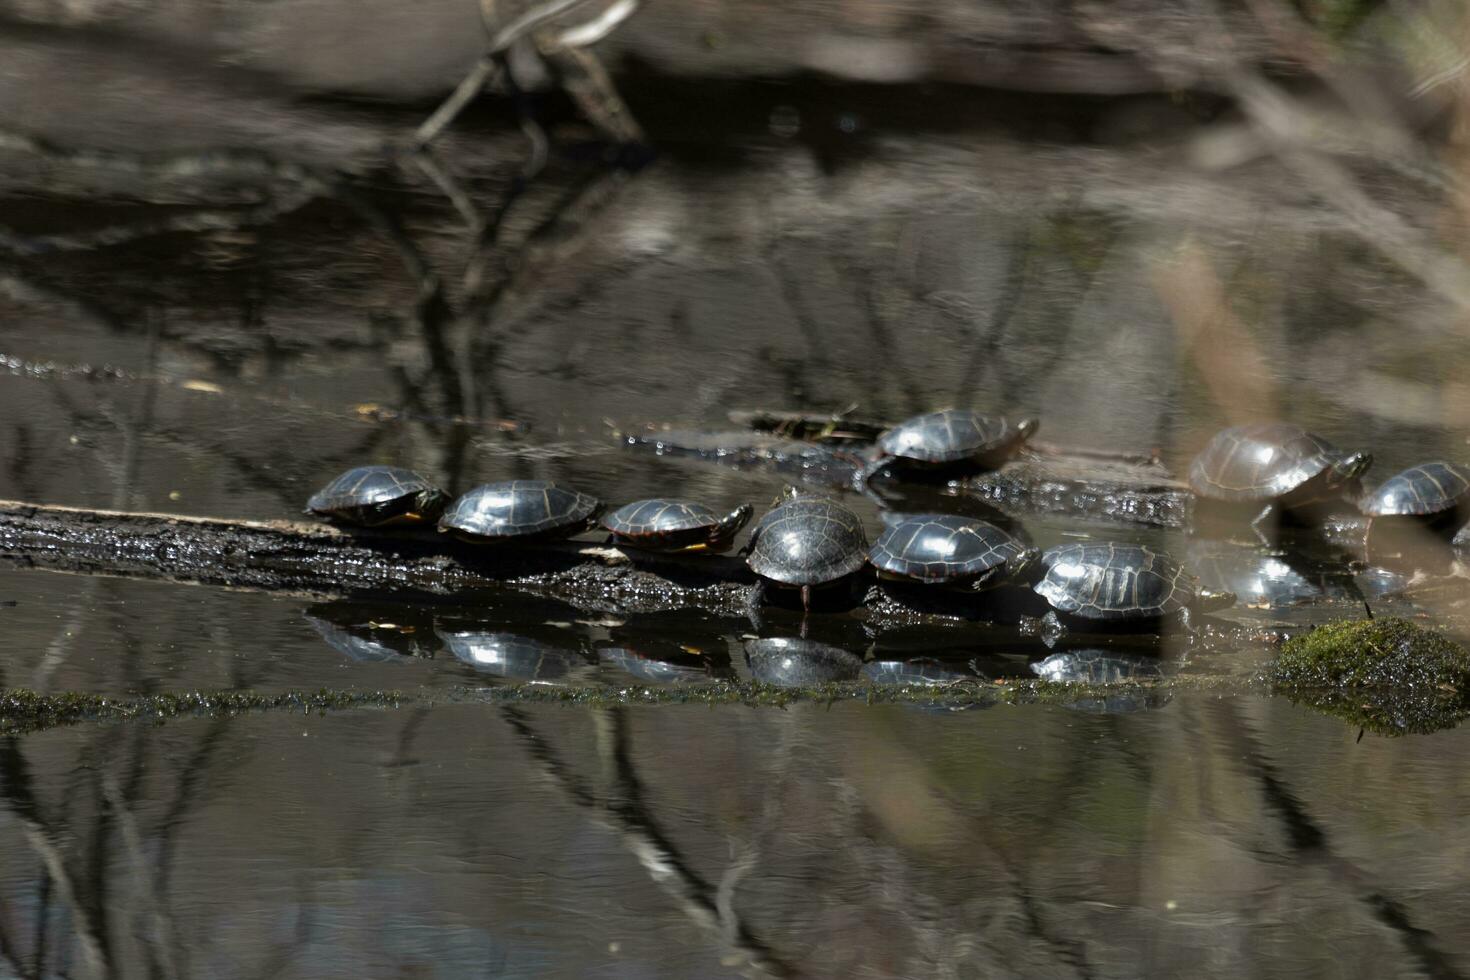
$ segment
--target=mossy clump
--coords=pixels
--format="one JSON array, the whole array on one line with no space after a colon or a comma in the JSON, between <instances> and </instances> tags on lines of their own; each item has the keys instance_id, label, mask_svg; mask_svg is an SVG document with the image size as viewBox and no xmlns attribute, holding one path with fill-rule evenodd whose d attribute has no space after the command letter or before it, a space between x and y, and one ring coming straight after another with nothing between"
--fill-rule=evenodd
<instances>
[{"instance_id":1,"label":"mossy clump","mask_svg":"<svg viewBox=\"0 0 1470 980\"><path fill-rule=\"evenodd\" d=\"M1382 734L1398 735L1413 732L1429 732L1456 725L1467 713L1470 691L1470 652L1440 633L1398 618L1330 623L1286 642L1271 675L1278 690L1292 699Z\"/></svg>"}]
</instances>

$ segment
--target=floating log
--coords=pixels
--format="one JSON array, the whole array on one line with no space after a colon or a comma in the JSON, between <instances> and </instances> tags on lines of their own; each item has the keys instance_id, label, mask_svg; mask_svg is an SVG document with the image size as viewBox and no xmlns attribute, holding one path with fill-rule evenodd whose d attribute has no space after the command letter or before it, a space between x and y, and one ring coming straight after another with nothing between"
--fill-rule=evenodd
<instances>
[{"instance_id":1,"label":"floating log","mask_svg":"<svg viewBox=\"0 0 1470 980\"><path fill-rule=\"evenodd\" d=\"M577 542L545 542L526 547L470 545L429 529L350 529L298 521L237 521L170 514L109 511L0 500L0 562L15 566L299 594L315 597L391 596L412 599L458 598L484 590L510 590L554 596L590 608L636 611L691 607L732 614L740 613L754 578L739 558L724 556L631 556L618 549Z\"/></svg>"}]
</instances>

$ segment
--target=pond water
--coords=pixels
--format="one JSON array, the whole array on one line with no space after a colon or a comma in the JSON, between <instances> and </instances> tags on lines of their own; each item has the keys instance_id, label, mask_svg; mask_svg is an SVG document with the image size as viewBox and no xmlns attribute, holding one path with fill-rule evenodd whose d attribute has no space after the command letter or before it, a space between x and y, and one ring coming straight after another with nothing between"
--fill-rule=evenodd
<instances>
[{"instance_id":1,"label":"pond water","mask_svg":"<svg viewBox=\"0 0 1470 980\"><path fill-rule=\"evenodd\" d=\"M403 690L399 706L80 724L0 739L0 977L689 976L1460 976L1470 973L1470 744L1463 730L1385 740L1276 697L1165 689L1051 705L548 706L485 696L486 687L683 684L761 676L751 622L697 612L627 615L510 593L431 605L283 595L27 569L0 570L1 686L124 697L190 691ZM862 94L757 85L720 135L684 133L684 113L648 120L661 153L580 230L537 244L534 267L489 314L432 325L413 315L416 282L378 229L341 203L319 201L259 230L158 237L0 272L0 497L34 502L249 519L295 518L310 492L348 465L411 465L458 491L489 478L554 477L616 502L655 494L696 498L718 509L775 498L783 476L627 451L618 436L661 426L719 429L732 408L844 410L887 419L953 403L1040 417L1048 441L1093 449L1158 452L1176 471L1218 424L1277 414L1378 456L1371 480L1428 457L1465 458L1466 351L1455 314L1269 165L1206 173L1162 130L1139 142L1015 131L978 119L906 114L904 91L858 115ZM1174 641L1047 645L1013 627L868 629L856 615L773 612L762 636L827 645L844 676L984 684L1036 675L1066 679L1108 655L1117 673L1253 672L1272 655L1263 644L1216 652L1203 665ZM1087 536L1161 544L1243 600L1225 621L1286 628L1375 608L1432 618L1442 610L1395 597L1416 571L1363 568L1327 545L1281 554L1151 529L1050 518L1024 521L1040 545ZM448 281L462 272L467 239L442 200L386 181L374 189ZM29 235L104 223L116 215L15 195L9 219ZM855 119L820 145L785 138L766 119ZM588 167L564 142L548 172L553 187ZM557 195L531 190L517 228L544 220ZM470 189L488 197L506 174L465 164ZM881 519L869 500L852 499L872 533ZM1082 112L1099 132L1120 106Z\"/></svg>"}]
</instances>

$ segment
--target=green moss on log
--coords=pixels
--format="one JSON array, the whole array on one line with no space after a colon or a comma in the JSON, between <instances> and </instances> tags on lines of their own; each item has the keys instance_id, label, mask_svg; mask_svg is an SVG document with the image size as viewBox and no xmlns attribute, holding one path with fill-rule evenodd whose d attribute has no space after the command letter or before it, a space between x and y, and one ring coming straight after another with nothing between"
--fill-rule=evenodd
<instances>
[{"instance_id":1,"label":"green moss on log","mask_svg":"<svg viewBox=\"0 0 1470 980\"><path fill-rule=\"evenodd\" d=\"M1399 618L1332 623L1287 641L1272 672L1276 689L1291 699L1381 734L1394 735L1429 732L1456 725L1466 716L1470 690L1470 652L1442 634Z\"/></svg>"}]
</instances>

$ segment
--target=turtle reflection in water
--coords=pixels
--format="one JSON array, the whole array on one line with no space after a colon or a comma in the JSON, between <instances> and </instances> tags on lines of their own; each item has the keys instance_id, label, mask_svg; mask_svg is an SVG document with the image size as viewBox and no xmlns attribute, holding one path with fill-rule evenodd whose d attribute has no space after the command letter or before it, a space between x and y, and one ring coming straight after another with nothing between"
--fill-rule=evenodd
<instances>
[{"instance_id":1,"label":"turtle reflection in water","mask_svg":"<svg viewBox=\"0 0 1470 980\"><path fill-rule=\"evenodd\" d=\"M1105 649L1084 649L1053 654L1029 667L1043 681L1097 686L1142 684L1147 686L1128 687L1093 698L1084 698L1067 704L1071 709L1093 713L1125 713L1162 706L1171 698L1171 692L1152 685L1168 676L1157 657L1140 654L1109 651Z\"/></svg>"},{"instance_id":2,"label":"turtle reflection in water","mask_svg":"<svg viewBox=\"0 0 1470 980\"><path fill-rule=\"evenodd\" d=\"M307 513L327 518L341 523L372 527L393 524L413 524L431 521L440 514L448 496L418 473L399 467L375 465L353 468L339 475L311 497L307 504Z\"/></svg>"},{"instance_id":3,"label":"turtle reflection in water","mask_svg":"<svg viewBox=\"0 0 1470 980\"><path fill-rule=\"evenodd\" d=\"M812 588L820 586L850 584L849 577L864 567L867 559L868 545L861 521L853 512L830 498L804 494L788 486L780 503L758 522L746 547L748 565L760 578L748 602L753 609L759 606L769 586L799 588L804 609L810 609Z\"/></svg>"},{"instance_id":4,"label":"turtle reflection in water","mask_svg":"<svg viewBox=\"0 0 1470 980\"><path fill-rule=\"evenodd\" d=\"M880 434L867 461L856 479L863 489L875 475L886 468L911 472L949 473L997 468L1015 455L1039 427L1038 420L1030 418L1013 423L1004 418L988 416L969 410L945 409L909 419Z\"/></svg>"},{"instance_id":5,"label":"turtle reflection in water","mask_svg":"<svg viewBox=\"0 0 1470 980\"><path fill-rule=\"evenodd\" d=\"M1066 544L1049 548L1042 555L1045 576L1032 588L1053 606L1048 619L1069 620L1094 628L1144 629L1177 625L1192 629L1192 615L1227 608L1235 603L1236 596L1201 588L1198 580L1170 556L1146 546L1120 543Z\"/></svg>"},{"instance_id":6,"label":"turtle reflection in water","mask_svg":"<svg viewBox=\"0 0 1470 980\"><path fill-rule=\"evenodd\" d=\"M1259 535L1264 524L1281 513L1337 498L1356 487L1359 479L1372 463L1372 456L1364 452L1346 452L1291 423L1257 423L1219 431L1191 463L1188 475L1190 487L1196 495L1207 500L1260 508L1251 523Z\"/></svg>"},{"instance_id":7,"label":"turtle reflection in water","mask_svg":"<svg viewBox=\"0 0 1470 980\"><path fill-rule=\"evenodd\" d=\"M933 658L916 658L903 661L874 661L863 664L861 675L875 685L908 686L944 686L980 682L979 676L973 672L956 670Z\"/></svg>"},{"instance_id":8,"label":"turtle reflection in water","mask_svg":"<svg viewBox=\"0 0 1470 980\"><path fill-rule=\"evenodd\" d=\"M626 647L603 647L596 651L601 662L621 670L641 681L658 684L698 683L711 680L711 675L705 664L690 657L662 659L647 652Z\"/></svg>"},{"instance_id":9,"label":"turtle reflection in water","mask_svg":"<svg viewBox=\"0 0 1470 980\"><path fill-rule=\"evenodd\" d=\"M585 664L584 660L572 651L557 648L524 636L504 632L442 631L441 636L455 657L482 672L507 679L540 682L560 682L577 667Z\"/></svg>"},{"instance_id":10,"label":"turtle reflection in water","mask_svg":"<svg viewBox=\"0 0 1470 980\"><path fill-rule=\"evenodd\" d=\"M745 641L744 648L748 667L756 680L782 687L803 687L856 680L863 668L863 662L855 655L839 648L813 641L791 638L765 638Z\"/></svg>"},{"instance_id":11,"label":"turtle reflection in water","mask_svg":"<svg viewBox=\"0 0 1470 980\"><path fill-rule=\"evenodd\" d=\"M426 643L417 629L397 623L367 619L360 620L331 615L328 604L311 608L305 614L306 619L328 645L351 660L362 663L400 663L415 659L429 658L433 656L433 645Z\"/></svg>"}]
</instances>

